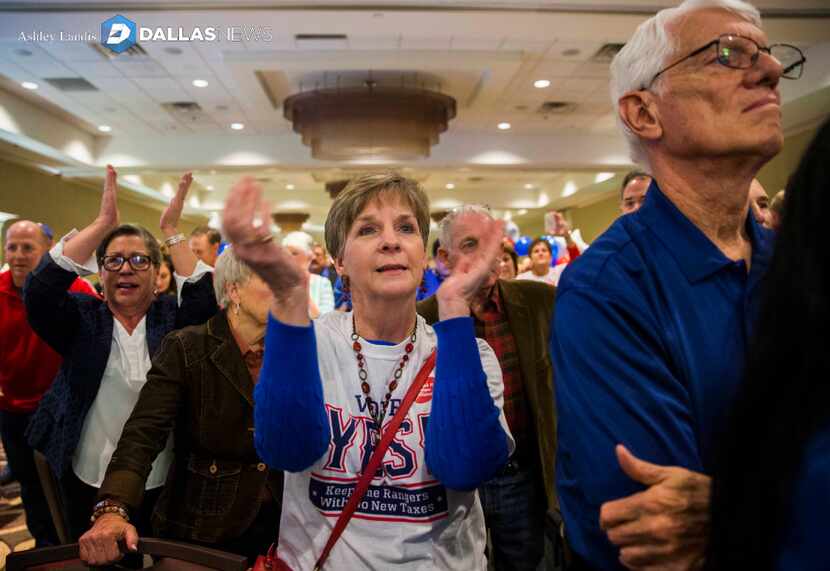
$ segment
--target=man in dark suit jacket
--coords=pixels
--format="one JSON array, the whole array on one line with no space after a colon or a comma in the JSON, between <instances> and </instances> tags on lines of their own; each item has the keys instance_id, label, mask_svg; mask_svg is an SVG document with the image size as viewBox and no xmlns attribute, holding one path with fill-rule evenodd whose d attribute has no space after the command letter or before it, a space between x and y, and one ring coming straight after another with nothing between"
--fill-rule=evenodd
<instances>
[{"instance_id":1,"label":"man in dark suit jacket","mask_svg":"<svg viewBox=\"0 0 830 571\"><path fill-rule=\"evenodd\" d=\"M553 472L556 443L556 420L553 390L552 367L548 352L549 323L553 313L555 289L547 284L528 281L506 281L497 279L498 266L494 266L491 278L487 280L471 307L477 336L486 340L494 350L502 367L504 383L504 412L517 445L514 453L499 473L479 489L487 527L491 535L493 550L491 557L497 570L535 570L544 555L544 526L546 509L557 509ZM441 222L439 258L451 271L463 271L470 258L478 255L482 222L492 216L487 209L477 206L466 206L447 215ZM418 312L431 324L439 320L437 300L434 295L418 304Z\"/></svg>"}]
</instances>

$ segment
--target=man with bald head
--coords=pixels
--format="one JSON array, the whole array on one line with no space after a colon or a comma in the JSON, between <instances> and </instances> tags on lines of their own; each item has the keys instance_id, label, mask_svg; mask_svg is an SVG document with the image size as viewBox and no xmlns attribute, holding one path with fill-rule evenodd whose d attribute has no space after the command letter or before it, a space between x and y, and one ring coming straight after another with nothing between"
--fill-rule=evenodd
<instances>
[{"instance_id":1,"label":"man with bald head","mask_svg":"<svg viewBox=\"0 0 830 571\"><path fill-rule=\"evenodd\" d=\"M559 441L556 476L567 538L581 566L592 569L701 569L706 548L711 480L718 438L738 387L760 300L760 287L771 258L773 237L750 213L749 188L760 168L780 151L783 143L779 81L800 77L805 57L796 47L776 43L764 33L758 9L741 0L688 0L643 22L611 63L611 96L632 156L653 177L643 203L636 212L622 216L561 276L551 339L559 412Z\"/></svg>"},{"instance_id":2,"label":"man with bald head","mask_svg":"<svg viewBox=\"0 0 830 571\"><path fill-rule=\"evenodd\" d=\"M9 465L15 478L20 482L21 494L28 528L38 547L56 544L58 540L34 464L33 453L25 438L26 428L43 395L49 388L61 363L60 357L31 330L21 294L26 278L49 248L51 241L40 225L30 221L22 220L9 225L4 242L4 260L10 268L0 274L0 364L0 434ZM94 291L85 281L77 279L70 290L82 294L95 295Z\"/></svg>"}]
</instances>

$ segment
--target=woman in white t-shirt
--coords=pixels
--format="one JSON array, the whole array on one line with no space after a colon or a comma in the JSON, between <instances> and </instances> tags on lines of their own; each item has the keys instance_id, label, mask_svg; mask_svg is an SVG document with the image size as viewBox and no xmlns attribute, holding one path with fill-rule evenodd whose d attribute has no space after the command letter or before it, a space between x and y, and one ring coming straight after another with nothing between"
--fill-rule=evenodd
<instances>
[{"instance_id":1,"label":"woman in white t-shirt","mask_svg":"<svg viewBox=\"0 0 830 571\"><path fill-rule=\"evenodd\" d=\"M481 506L475 488L502 467L514 445L502 412L503 390L500 366L490 346L475 337L468 303L496 262L503 233L500 222L492 221L485 241L467 249L464 260L436 293L441 321L431 328L415 311L416 295L426 263L425 245L429 229L428 199L416 182L394 174L366 175L352 180L334 201L326 222L326 244L353 299L352 313L330 312L311 323L308 314L307 277L271 239L260 219L268 219L256 181L246 178L232 189L225 208L224 228L237 253L268 283L275 295L266 335L266 353L255 395L255 439L260 456L273 468L286 470L278 555L294 571L313 569L381 434L379 427L387 427L424 362L437 346L436 366L411 406L357 510L332 550L323 569L424 569L485 570L485 530Z\"/></svg>"},{"instance_id":2,"label":"woman in white t-shirt","mask_svg":"<svg viewBox=\"0 0 830 571\"><path fill-rule=\"evenodd\" d=\"M565 265L561 264L556 266L551 266L552 258L552 249L548 241L542 238L537 238L532 243L529 249L531 264L531 270L519 274L515 279L524 280L529 280L542 282L553 286L557 285L559 277L564 269Z\"/></svg>"},{"instance_id":3,"label":"woman in white t-shirt","mask_svg":"<svg viewBox=\"0 0 830 571\"><path fill-rule=\"evenodd\" d=\"M309 269L313 256L312 250L313 246L313 238L305 232L296 231L288 234L282 239L282 245L293 257L298 267L304 272L308 274L309 292L309 316L314 319L334 309L334 297L331 282L327 279L319 275L310 273Z\"/></svg>"}]
</instances>

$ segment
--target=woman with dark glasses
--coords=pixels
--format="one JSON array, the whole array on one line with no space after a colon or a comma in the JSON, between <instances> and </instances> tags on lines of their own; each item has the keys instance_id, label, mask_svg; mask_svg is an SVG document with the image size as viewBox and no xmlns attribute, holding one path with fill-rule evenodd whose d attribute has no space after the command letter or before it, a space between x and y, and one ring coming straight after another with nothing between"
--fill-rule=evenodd
<instances>
[{"instance_id":1,"label":"woman with dark glasses","mask_svg":"<svg viewBox=\"0 0 830 571\"><path fill-rule=\"evenodd\" d=\"M161 257L158 242L144 227L119 223L115 169L108 166L99 216L80 232L74 230L45 255L23 287L28 318L34 331L63 357L63 364L49 392L45 396L27 431L30 444L45 455L60 484L72 539L76 540L90 525L90 517L113 509L107 506L94 506L96 495L124 425L137 400L150 366L150 359L167 333L184 326L206 322L217 310L209 267L197 260L176 228L192 178L189 172L182 177L178 191L160 219L172 260L179 297L153 295ZM146 529L154 501L164 484L171 459L171 442L159 457L148 475L142 511L133 514L135 526ZM81 296L66 291L77 276L99 272L105 300Z\"/></svg>"}]
</instances>

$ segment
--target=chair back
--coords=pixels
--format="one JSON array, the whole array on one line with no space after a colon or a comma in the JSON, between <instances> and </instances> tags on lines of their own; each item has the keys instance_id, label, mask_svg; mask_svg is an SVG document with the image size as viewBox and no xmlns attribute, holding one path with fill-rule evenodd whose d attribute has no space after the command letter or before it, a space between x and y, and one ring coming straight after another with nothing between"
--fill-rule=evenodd
<instances>
[{"instance_id":1,"label":"chair back","mask_svg":"<svg viewBox=\"0 0 830 571\"><path fill-rule=\"evenodd\" d=\"M61 544L67 544L71 542L69 531L68 517L64 508L59 485L50 467L46 458L41 452L34 450L34 460L38 475L58 538Z\"/></svg>"},{"instance_id":2,"label":"chair back","mask_svg":"<svg viewBox=\"0 0 830 571\"><path fill-rule=\"evenodd\" d=\"M248 562L246 557L191 544L151 538L139 539L138 553L151 556L155 563L147 569L158 571L248 571ZM6 571L45 571L49 570L70 571L88 571L93 568L80 561L78 544L66 545L36 549L8 554L6 561ZM117 570L124 568L116 564L108 567L93 567L98 570L105 569Z\"/></svg>"}]
</instances>

